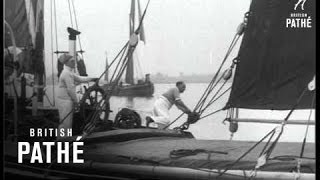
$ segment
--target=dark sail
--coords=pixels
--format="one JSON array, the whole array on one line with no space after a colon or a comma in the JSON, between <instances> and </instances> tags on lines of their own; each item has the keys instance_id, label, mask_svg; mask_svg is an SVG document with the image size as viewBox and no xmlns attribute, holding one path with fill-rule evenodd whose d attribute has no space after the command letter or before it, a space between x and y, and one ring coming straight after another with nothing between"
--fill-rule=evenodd
<instances>
[{"instance_id":1,"label":"dark sail","mask_svg":"<svg viewBox=\"0 0 320 180\"><path fill-rule=\"evenodd\" d=\"M30 45L32 42L32 38L31 34L29 30L28 18L28 14L29 16L31 15L26 12L26 5L24 0L5 0L5 20L11 27L13 31L17 47L24 47ZM12 43L10 39L9 30L8 32L6 28L5 35L5 44L7 47L12 46Z\"/></svg>"},{"instance_id":2,"label":"dark sail","mask_svg":"<svg viewBox=\"0 0 320 180\"><path fill-rule=\"evenodd\" d=\"M126 70L125 82L129 84L134 84L134 66L133 57L133 53L127 57L129 58ZM131 0L131 7L129 19L129 37L134 33L135 23L135 0Z\"/></svg>"},{"instance_id":3,"label":"dark sail","mask_svg":"<svg viewBox=\"0 0 320 180\"><path fill-rule=\"evenodd\" d=\"M247 28L245 32L239 52L239 62L237 66L230 96L227 107L231 107L255 109L265 109L284 110L291 109L303 91L308 85L315 75L315 21L315 0L307 0L304 5L304 10L301 9L301 4L294 10L295 5L299 0L253 0L250 9ZM303 14L311 18L311 28L301 27L286 27L287 18L291 19L295 16ZM314 91L308 90L301 100L297 108L300 109L307 109L311 108L312 100ZM297 17L301 19L306 17Z\"/></svg>"}]
</instances>

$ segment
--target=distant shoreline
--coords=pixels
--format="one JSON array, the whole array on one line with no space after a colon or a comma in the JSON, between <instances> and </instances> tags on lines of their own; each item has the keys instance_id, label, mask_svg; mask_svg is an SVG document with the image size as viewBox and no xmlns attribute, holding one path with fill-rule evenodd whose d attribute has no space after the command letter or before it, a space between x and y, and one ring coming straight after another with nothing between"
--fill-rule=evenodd
<instances>
[{"instance_id":1,"label":"distant shoreline","mask_svg":"<svg viewBox=\"0 0 320 180\"><path fill-rule=\"evenodd\" d=\"M197 74L189 75L171 76L166 75L159 73L157 74L151 74L151 76L150 78L152 83L157 84L173 84L177 82L178 81L183 81L186 83L193 83L197 84L206 83L210 83L212 79L214 76L214 74L209 74L201 75ZM52 76L48 76L46 79L46 84L50 85L54 84L52 82ZM58 82L58 78L56 74L55 73L54 82L56 85ZM230 83L231 82L231 78L230 80L226 83ZM220 77L221 75L217 76ZM224 80L220 81L223 82L223 81Z\"/></svg>"}]
</instances>

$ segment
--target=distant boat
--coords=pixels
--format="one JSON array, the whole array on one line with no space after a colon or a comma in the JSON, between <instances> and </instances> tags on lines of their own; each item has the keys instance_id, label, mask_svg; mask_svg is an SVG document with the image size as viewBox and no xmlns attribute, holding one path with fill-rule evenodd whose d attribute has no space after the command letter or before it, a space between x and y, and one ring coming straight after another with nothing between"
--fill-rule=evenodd
<instances>
[{"instance_id":1,"label":"distant boat","mask_svg":"<svg viewBox=\"0 0 320 180\"><path fill-rule=\"evenodd\" d=\"M119 96L131 96L148 97L152 96L154 92L154 86L150 79L150 74L145 74L145 78L144 80L140 79L137 80L137 83L135 83L135 79L134 77L136 73L134 71L134 64L137 64L138 59L134 59L133 57L133 53L130 53L132 54L128 57L129 59L126 69L125 82L120 82L115 88L112 92L112 95ZM135 27L135 20L136 0L131 0L131 9L129 19L129 30L130 36L134 33ZM139 36L140 40L145 42L145 36L144 31L143 24L141 24L141 31ZM139 0L138 2L139 22L141 19L141 12ZM105 88L111 87L109 85L105 85Z\"/></svg>"}]
</instances>

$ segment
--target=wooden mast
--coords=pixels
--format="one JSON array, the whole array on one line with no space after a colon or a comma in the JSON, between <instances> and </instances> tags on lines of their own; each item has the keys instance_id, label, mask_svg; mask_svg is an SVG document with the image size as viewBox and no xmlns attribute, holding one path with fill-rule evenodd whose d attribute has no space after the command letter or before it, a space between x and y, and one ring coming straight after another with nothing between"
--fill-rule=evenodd
<instances>
[{"instance_id":1,"label":"wooden mast","mask_svg":"<svg viewBox=\"0 0 320 180\"><path fill-rule=\"evenodd\" d=\"M126 72L125 82L129 84L134 84L134 69L133 58L133 54L132 52L130 56L127 57L129 58L127 67ZM131 0L131 9L129 17L129 38L134 33L135 25L135 0Z\"/></svg>"},{"instance_id":2,"label":"wooden mast","mask_svg":"<svg viewBox=\"0 0 320 180\"><path fill-rule=\"evenodd\" d=\"M41 0L37 2L36 23L36 32L34 48L35 50L35 55L34 57L39 64L36 69L35 72L35 80L34 93L37 95L33 98L32 103L32 114L33 116L37 115L37 112L38 106L43 106L44 86L44 36L43 31L44 33L44 4L43 0Z\"/></svg>"},{"instance_id":3,"label":"wooden mast","mask_svg":"<svg viewBox=\"0 0 320 180\"><path fill-rule=\"evenodd\" d=\"M109 80L108 81L109 77L108 79L109 71L109 67L108 60L108 56L107 51L105 52L106 58L106 70L105 74L104 79L106 82L107 84Z\"/></svg>"}]
</instances>

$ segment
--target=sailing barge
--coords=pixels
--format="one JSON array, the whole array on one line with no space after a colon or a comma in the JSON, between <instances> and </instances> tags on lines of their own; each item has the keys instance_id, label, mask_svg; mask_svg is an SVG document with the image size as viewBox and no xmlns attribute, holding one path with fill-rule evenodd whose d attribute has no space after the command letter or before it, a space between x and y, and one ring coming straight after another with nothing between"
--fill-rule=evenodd
<instances>
[{"instance_id":1,"label":"sailing barge","mask_svg":"<svg viewBox=\"0 0 320 180\"><path fill-rule=\"evenodd\" d=\"M120 81L111 93L115 96L119 96L142 97L152 97L152 96L154 92L154 84L152 83L150 78L150 74L145 74L145 78L144 80L140 79L135 83L135 74L136 74L134 70L136 64L137 66L139 58L134 58L133 54L134 52L128 56L128 63L126 67L125 82ZM129 37L136 37L135 41L139 41L140 40L144 42L146 41L145 39L145 35L142 21L140 25L140 32L138 36L132 35L136 32L134 32L137 25L135 24L136 20L136 11L138 10L139 19L138 24L142 17L141 18L142 13L141 12L140 1L132 0L131 1L131 6L129 20ZM104 87L104 89L109 89L113 85L107 84ZM137 5L138 9L136 9L136 3L137 1ZM111 82L111 84L113 83L115 82ZM105 73L108 73L108 69L107 72Z\"/></svg>"},{"instance_id":2,"label":"sailing barge","mask_svg":"<svg viewBox=\"0 0 320 180\"><path fill-rule=\"evenodd\" d=\"M187 120L183 125L172 130L165 129L161 130L142 127L140 115L127 109L118 114L113 124L108 124L108 129L98 128L101 113L109 114L109 101L111 88L105 92L96 84L88 89L84 97L90 100L92 92L98 92L102 94L102 100L96 102L83 100L82 116L86 116L77 136L65 138L65 141L73 142L81 134L84 145L84 164L59 164L55 163L47 164L17 164L17 141L5 141L5 172L8 177L17 175L36 178L90 178L113 179L298 179L315 179L315 143L300 143L278 142L282 134L284 126L290 124L288 120L292 112L297 109L314 109L313 101L315 92L311 84L315 74L314 68L315 58L315 27L305 30L286 30L282 22L293 8L294 2L280 1L256 0L251 3L250 10L245 16L244 22L240 25L236 37L244 34L238 57L233 62L231 67L225 72L221 78L217 78L218 71L194 110L201 114L201 118L194 121ZM236 66L235 76L230 97L225 107L219 110L228 110L230 115L226 120L230 122L230 131L236 133L238 122L242 122L236 116L236 108L273 109L290 110L286 118L278 121L281 125L273 129L257 142L221 140L197 140L187 130L189 126L209 115L202 115L206 108L214 102L215 98L206 105L205 97L212 93L216 82L220 80L229 80L234 66ZM118 54L131 54L135 48L136 42L131 39ZM315 17L315 10L314 1L309 0L305 7L313 20ZM124 64L128 63L128 56L119 60ZM310 126L310 121L304 121L305 125ZM135 33L139 35L139 26ZM109 120L106 114L103 120ZM120 71L118 77L124 72ZM26 158L26 162L30 159Z\"/></svg>"}]
</instances>

